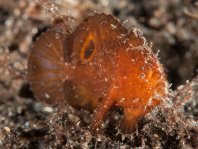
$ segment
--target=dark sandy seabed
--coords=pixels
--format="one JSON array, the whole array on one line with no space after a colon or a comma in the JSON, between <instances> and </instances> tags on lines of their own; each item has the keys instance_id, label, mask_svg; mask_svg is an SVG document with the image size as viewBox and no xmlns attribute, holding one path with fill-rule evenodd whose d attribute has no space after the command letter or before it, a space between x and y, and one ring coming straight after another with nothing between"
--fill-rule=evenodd
<instances>
[{"instance_id":1,"label":"dark sandy seabed","mask_svg":"<svg viewBox=\"0 0 198 149\"><path fill-rule=\"evenodd\" d=\"M94 149L95 148L122 148L122 149L134 147L145 148L157 148L172 149L183 148L187 149L194 148L198 148L198 79L197 75L198 65L198 1L194 0L121 0L110 1L102 0L92 0L94 1L80 0L75 1L69 0L64 1L58 0L50 4L31 1L33 0L1 0L0 3L0 148L71 148L77 149L86 148ZM96 138L90 134L90 122L92 114L87 111L78 109L74 109L66 104L57 106L51 106L36 100L33 95L25 78L27 71L27 61L30 47L37 37L50 26L51 19L53 14L60 15L68 14L73 16L78 19L82 19L88 14L95 11L110 13L121 20L125 26L138 28L143 32L148 42L152 42L154 52L158 53L160 60L164 67L171 87L169 100L144 117L138 124L138 128L134 134L128 135L121 134L117 128L119 121L122 117L122 111L117 108L113 108L107 117L104 130L105 136Z\"/></svg>"}]
</instances>

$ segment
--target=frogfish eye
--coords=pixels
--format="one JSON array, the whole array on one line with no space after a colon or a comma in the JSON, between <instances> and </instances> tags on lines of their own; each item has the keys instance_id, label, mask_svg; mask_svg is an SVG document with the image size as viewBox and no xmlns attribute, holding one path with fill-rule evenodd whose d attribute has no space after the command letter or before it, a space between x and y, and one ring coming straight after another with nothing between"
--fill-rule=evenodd
<instances>
[{"instance_id":1,"label":"frogfish eye","mask_svg":"<svg viewBox=\"0 0 198 149\"><path fill-rule=\"evenodd\" d=\"M95 47L94 38L92 34L89 34L85 41L84 41L81 51L80 56L82 63L84 63L88 62L93 58L95 51Z\"/></svg>"}]
</instances>

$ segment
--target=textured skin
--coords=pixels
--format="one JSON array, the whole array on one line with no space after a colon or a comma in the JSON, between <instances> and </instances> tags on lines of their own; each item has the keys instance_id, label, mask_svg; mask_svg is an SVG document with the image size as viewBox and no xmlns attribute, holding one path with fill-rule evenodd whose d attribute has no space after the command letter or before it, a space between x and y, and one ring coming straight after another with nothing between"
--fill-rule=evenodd
<instances>
[{"instance_id":1,"label":"textured skin","mask_svg":"<svg viewBox=\"0 0 198 149\"><path fill-rule=\"evenodd\" d=\"M157 58L146 44L144 38L136 34L132 31L129 31L122 26L120 22L111 16L102 13L87 17L76 29L71 35L63 35L57 31L52 29L43 34L34 44L30 54L28 68L28 77L33 91L37 98L48 102L56 102L66 100L70 105L90 110L97 109L93 116L92 129L92 133L97 134L102 133L102 123L105 116L109 109L113 106L118 106L124 108L124 118L121 127L122 131L126 133L134 132L137 121L150 111L154 107L158 105L166 93L166 79L162 68ZM56 33L59 38L54 38ZM46 97L45 93L51 95ZM53 45L50 47L47 45Z\"/></svg>"}]
</instances>

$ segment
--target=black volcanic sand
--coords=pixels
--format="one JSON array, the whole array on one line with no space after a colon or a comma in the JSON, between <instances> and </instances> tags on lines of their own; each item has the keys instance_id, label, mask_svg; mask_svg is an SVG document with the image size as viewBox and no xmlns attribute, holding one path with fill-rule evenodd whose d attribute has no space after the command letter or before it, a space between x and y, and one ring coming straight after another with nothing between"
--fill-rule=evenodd
<instances>
[{"instance_id":1,"label":"black volcanic sand","mask_svg":"<svg viewBox=\"0 0 198 149\"><path fill-rule=\"evenodd\" d=\"M45 10L52 6L45 8L42 3L37 3L25 0L9 0L0 2L0 148L73 148L75 149L88 148L92 149L97 148L117 148L123 149L132 147L153 148L162 148L166 149L171 148L198 148L198 114L198 79L197 75L198 63L198 2L191 0L166 0L168 1L146 0L130 1L125 0L106 3L105 1L94 0L90 2L83 0L82 3L70 5L58 0L58 12L69 9L78 18L82 18L94 10L111 13L120 19L126 27L135 27L140 29L144 34L148 42L152 42L155 54L160 50L158 54L161 62L164 66L171 88L169 100L165 103L161 105L139 122L137 131L130 135L122 135L117 127L122 119L122 109L114 108L109 113L105 122L104 135L96 138L90 134L90 125L92 113L79 109L74 109L67 104L51 106L36 100L33 95L25 78L27 71L27 63L29 50L31 45L39 35L47 29L50 25L50 14Z\"/></svg>"}]
</instances>

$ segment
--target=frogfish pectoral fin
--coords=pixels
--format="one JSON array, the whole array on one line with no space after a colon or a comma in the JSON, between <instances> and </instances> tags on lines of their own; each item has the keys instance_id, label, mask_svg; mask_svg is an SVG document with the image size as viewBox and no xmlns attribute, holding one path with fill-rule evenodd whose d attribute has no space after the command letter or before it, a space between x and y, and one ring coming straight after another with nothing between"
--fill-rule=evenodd
<instances>
[{"instance_id":1,"label":"frogfish pectoral fin","mask_svg":"<svg viewBox=\"0 0 198 149\"><path fill-rule=\"evenodd\" d=\"M135 109L129 108L125 108L124 111L124 118L122 122L121 123L120 128L122 133L129 134L133 133L137 128L139 120L141 120L141 119L145 114L145 112L141 109Z\"/></svg>"},{"instance_id":2,"label":"frogfish pectoral fin","mask_svg":"<svg viewBox=\"0 0 198 149\"><path fill-rule=\"evenodd\" d=\"M105 119L105 116L109 110L113 105L114 104L114 100L113 100L109 97L107 98L105 100L105 97L99 105L95 112L94 113L92 121L91 129L91 133L94 135L99 135L103 134L102 128L104 117Z\"/></svg>"}]
</instances>

